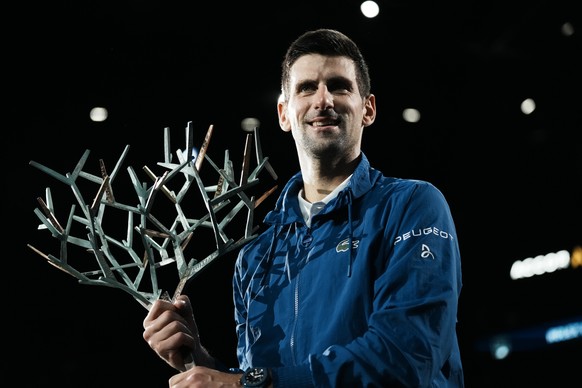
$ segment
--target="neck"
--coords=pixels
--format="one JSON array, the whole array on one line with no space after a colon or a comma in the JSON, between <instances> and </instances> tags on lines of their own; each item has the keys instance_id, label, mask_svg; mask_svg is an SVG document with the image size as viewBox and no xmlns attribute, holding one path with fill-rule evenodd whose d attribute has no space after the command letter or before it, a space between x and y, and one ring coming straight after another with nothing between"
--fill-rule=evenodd
<instances>
[{"instance_id":1,"label":"neck","mask_svg":"<svg viewBox=\"0 0 582 388\"><path fill-rule=\"evenodd\" d=\"M311 203L319 201L330 193L346 179L352 174L360 160L359 154L357 157L348 160L344 159L338 159L331 161L311 158L303 159L300 158L300 163L304 184L304 198Z\"/></svg>"}]
</instances>

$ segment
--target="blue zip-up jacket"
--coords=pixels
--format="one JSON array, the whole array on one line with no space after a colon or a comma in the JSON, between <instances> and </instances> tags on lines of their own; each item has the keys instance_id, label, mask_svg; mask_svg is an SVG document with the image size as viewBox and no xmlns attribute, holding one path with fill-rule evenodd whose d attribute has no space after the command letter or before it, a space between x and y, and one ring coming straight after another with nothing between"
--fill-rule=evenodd
<instances>
[{"instance_id":1,"label":"blue zip-up jacket","mask_svg":"<svg viewBox=\"0 0 582 388\"><path fill-rule=\"evenodd\" d=\"M440 191L428 182L387 177L370 166L364 153L347 186L312 219L311 227L307 227L299 207L298 194L303 185L301 172L292 177L284 188L273 210L265 216L266 231L242 248L237 259L233 282L239 367L244 370L254 366L272 368L274 387L463 387L463 373L456 331L457 307L462 284L460 256L455 228L448 204Z\"/></svg>"}]
</instances>

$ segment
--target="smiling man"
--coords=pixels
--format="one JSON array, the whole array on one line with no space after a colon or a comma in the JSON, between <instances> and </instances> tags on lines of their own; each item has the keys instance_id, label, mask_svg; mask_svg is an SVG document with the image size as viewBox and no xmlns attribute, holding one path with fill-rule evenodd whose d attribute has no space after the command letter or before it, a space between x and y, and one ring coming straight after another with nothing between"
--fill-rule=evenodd
<instances>
[{"instance_id":1,"label":"smiling man","mask_svg":"<svg viewBox=\"0 0 582 388\"><path fill-rule=\"evenodd\" d=\"M173 302L157 301L144 320L144 338L156 353L170 365L181 372L170 379L170 386L321 387L464 387L464 379L456 331L458 301L462 285L460 253L454 224L448 204L440 191L429 182L390 177L373 168L361 148L363 129L375 122L376 106L367 65L357 45L347 36L336 30L320 29L305 33L292 42L282 63L281 97L276 104L281 130L292 133L301 169L286 184L273 210L266 215L264 233L240 249L233 279L238 365L229 369L202 347L189 298L185 294ZM187 354L193 355L194 366L187 366Z\"/></svg>"}]
</instances>

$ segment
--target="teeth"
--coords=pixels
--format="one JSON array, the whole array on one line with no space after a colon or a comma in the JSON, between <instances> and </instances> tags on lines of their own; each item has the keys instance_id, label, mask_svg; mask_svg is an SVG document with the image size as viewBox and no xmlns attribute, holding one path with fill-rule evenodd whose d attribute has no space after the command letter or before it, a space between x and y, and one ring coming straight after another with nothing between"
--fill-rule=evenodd
<instances>
[{"instance_id":1,"label":"teeth","mask_svg":"<svg viewBox=\"0 0 582 388\"><path fill-rule=\"evenodd\" d=\"M313 122L312 125L317 127L318 126L334 125L333 124L333 122Z\"/></svg>"}]
</instances>

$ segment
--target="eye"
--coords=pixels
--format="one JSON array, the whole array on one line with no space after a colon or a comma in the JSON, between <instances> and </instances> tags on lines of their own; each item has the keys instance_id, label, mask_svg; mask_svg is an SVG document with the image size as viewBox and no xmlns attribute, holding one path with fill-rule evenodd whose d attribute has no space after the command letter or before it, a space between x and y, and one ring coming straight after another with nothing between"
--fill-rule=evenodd
<instances>
[{"instance_id":1,"label":"eye","mask_svg":"<svg viewBox=\"0 0 582 388\"><path fill-rule=\"evenodd\" d=\"M297 92L301 94L313 92L317 90L317 84L312 82L303 82L305 83L298 84L297 87Z\"/></svg>"},{"instance_id":2,"label":"eye","mask_svg":"<svg viewBox=\"0 0 582 388\"><path fill-rule=\"evenodd\" d=\"M332 93L336 93L340 94L349 93L353 91L353 85L349 80L341 78L334 78L329 81L327 85L328 90Z\"/></svg>"}]
</instances>

